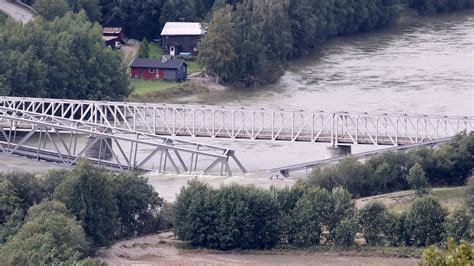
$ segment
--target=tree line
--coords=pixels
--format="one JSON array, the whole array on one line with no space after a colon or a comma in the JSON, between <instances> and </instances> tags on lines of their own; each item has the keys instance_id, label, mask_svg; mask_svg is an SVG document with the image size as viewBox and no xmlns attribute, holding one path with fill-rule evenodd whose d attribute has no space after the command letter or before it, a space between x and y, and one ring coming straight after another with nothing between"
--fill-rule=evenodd
<instances>
[{"instance_id":1,"label":"tree line","mask_svg":"<svg viewBox=\"0 0 474 266\"><path fill-rule=\"evenodd\" d=\"M450 142L434 149L428 148L423 148L407 152L390 152L371 157L364 164L352 157L344 159L337 165L315 169L305 182L328 189L340 186L344 187L357 197L363 197L409 189L422 190L429 186L446 186L463 185L471 174L474 167L474 132L458 135Z\"/></svg>"},{"instance_id":2,"label":"tree line","mask_svg":"<svg viewBox=\"0 0 474 266\"><path fill-rule=\"evenodd\" d=\"M374 200L358 210L355 208L352 196L346 189L339 187L330 190L301 183L285 189L262 189L237 185L229 185L215 189L206 184L194 180L181 190L175 202L173 229L179 239L189 241L193 246L223 250L236 249L266 249L281 245L288 245L297 247L326 246L347 248L353 246L358 235L362 237L364 242L369 246L416 247L424 247L442 242L450 235L457 241L470 239L469 233L473 230L472 215L472 205L470 212L465 206L450 213L434 198L427 196L416 199L409 210L399 214L390 212L384 204ZM466 197L472 201L474 195L467 192ZM471 191L474 184L474 178L469 184Z\"/></svg>"},{"instance_id":3,"label":"tree line","mask_svg":"<svg viewBox=\"0 0 474 266\"><path fill-rule=\"evenodd\" d=\"M2 63L0 67L0 95L97 100L119 100L130 93L128 76L120 54L106 47L102 39L102 31L100 25L90 22L84 12L74 13L69 12L63 16L50 21L43 18L38 18L27 24L16 23L9 20L0 36L0 59Z\"/></svg>"},{"instance_id":4,"label":"tree line","mask_svg":"<svg viewBox=\"0 0 474 266\"><path fill-rule=\"evenodd\" d=\"M114 240L150 233L168 225L160 213L163 208L163 201L144 177L134 173L110 173L103 169L95 168L86 161L82 161L72 170L55 170L40 178L29 174L15 173L0 175L0 265L105 265L98 260L87 258L93 253L95 248L110 244Z\"/></svg>"}]
</instances>

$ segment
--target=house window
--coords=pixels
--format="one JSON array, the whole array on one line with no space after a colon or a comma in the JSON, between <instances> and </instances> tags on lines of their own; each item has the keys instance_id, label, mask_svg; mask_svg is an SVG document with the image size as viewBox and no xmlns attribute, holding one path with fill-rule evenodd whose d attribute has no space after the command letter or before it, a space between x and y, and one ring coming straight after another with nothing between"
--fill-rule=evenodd
<instances>
[{"instance_id":1,"label":"house window","mask_svg":"<svg viewBox=\"0 0 474 266\"><path fill-rule=\"evenodd\" d=\"M149 73L155 73L155 69L153 68L149 68Z\"/></svg>"}]
</instances>

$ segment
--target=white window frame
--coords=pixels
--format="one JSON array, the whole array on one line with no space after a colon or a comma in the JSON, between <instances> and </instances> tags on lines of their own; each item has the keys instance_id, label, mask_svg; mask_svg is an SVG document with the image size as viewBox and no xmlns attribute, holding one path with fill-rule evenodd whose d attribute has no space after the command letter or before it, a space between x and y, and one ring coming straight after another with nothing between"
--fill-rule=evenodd
<instances>
[{"instance_id":1,"label":"white window frame","mask_svg":"<svg viewBox=\"0 0 474 266\"><path fill-rule=\"evenodd\" d=\"M155 68L149 68L149 73L155 73Z\"/></svg>"}]
</instances>

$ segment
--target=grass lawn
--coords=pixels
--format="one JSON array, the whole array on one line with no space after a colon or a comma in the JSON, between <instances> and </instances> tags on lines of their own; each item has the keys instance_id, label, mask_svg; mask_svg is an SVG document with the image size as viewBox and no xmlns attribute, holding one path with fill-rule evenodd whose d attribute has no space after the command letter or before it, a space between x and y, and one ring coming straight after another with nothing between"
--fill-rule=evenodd
<instances>
[{"instance_id":1,"label":"grass lawn","mask_svg":"<svg viewBox=\"0 0 474 266\"><path fill-rule=\"evenodd\" d=\"M7 19L7 17L4 13L0 12L0 32L3 32L4 27Z\"/></svg>"},{"instance_id":2,"label":"grass lawn","mask_svg":"<svg viewBox=\"0 0 474 266\"><path fill-rule=\"evenodd\" d=\"M150 92L157 91L175 86L178 84L174 82L170 82L159 80L148 80L136 79L132 79L131 83L134 87L134 90L133 94L142 94Z\"/></svg>"},{"instance_id":3,"label":"grass lawn","mask_svg":"<svg viewBox=\"0 0 474 266\"><path fill-rule=\"evenodd\" d=\"M448 209L450 212L457 208L462 206L464 202L465 187L450 187L446 188L436 188L431 190L431 196L439 201L443 207ZM412 199L398 203L388 207L391 210L395 212L400 213L409 209L412 204L414 200L412 197Z\"/></svg>"},{"instance_id":4,"label":"grass lawn","mask_svg":"<svg viewBox=\"0 0 474 266\"><path fill-rule=\"evenodd\" d=\"M149 57L151 58L155 58L159 59L162 58L163 53L163 49L158 45L160 44L153 43L149 43Z\"/></svg>"},{"instance_id":5,"label":"grass lawn","mask_svg":"<svg viewBox=\"0 0 474 266\"><path fill-rule=\"evenodd\" d=\"M161 58L163 54L163 50L162 47L159 46L159 44L153 43L149 43L149 57L152 58ZM195 61L186 61L188 64L188 74L194 73L197 72L202 72L203 68Z\"/></svg>"}]
</instances>

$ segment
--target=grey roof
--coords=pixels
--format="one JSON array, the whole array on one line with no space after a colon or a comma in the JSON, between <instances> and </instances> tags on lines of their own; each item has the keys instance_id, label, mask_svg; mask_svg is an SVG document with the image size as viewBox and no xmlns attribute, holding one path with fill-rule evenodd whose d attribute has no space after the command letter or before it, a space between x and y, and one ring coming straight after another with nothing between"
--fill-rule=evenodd
<instances>
[{"instance_id":1,"label":"grey roof","mask_svg":"<svg viewBox=\"0 0 474 266\"><path fill-rule=\"evenodd\" d=\"M161 59L141 58L137 58L128 66L132 67L149 68L153 68L174 69L178 69L183 63L187 65L187 64L184 60L180 59L171 59L164 61Z\"/></svg>"},{"instance_id":2,"label":"grey roof","mask_svg":"<svg viewBox=\"0 0 474 266\"><path fill-rule=\"evenodd\" d=\"M206 25L198 22L166 22L166 23L161 33L161 36L172 35L204 35L206 32L205 27L206 29Z\"/></svg>"}]
</instances>

